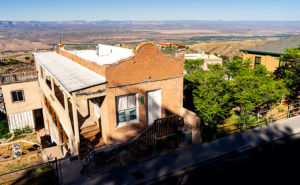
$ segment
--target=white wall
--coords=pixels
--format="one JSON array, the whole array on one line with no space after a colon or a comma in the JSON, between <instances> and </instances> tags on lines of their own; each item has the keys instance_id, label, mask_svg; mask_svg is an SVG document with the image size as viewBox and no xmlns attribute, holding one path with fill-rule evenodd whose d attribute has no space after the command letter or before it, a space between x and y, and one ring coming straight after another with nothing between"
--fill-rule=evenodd
<instances>
[{"instance_id":1,"label":"white wall","mask_svg":"<svg viewBox=\"0 0 300 185\"><path fill-rule=\"evenodd\" d=\"M35 129L35 122L34 118L33 111L28 111L24 112L16 113L12 114L8 114L8 119L10 132L12 133L14 129L21 129L27 126L28 125L31 129Z\"/></svg>"},{"instance_id":2,"label":"white wall","mask_svg":"<svg viewBox=\"0 0 300 185\"><path fill-rule=\"evenodd\" d=\"M55 144L60 144L59 137L59 135L57 127L53 121L49 113L48 114L48 110L45 108L43 109L45 109L44 113L45 111L45 115L46 119L45 121L46 123L48 119L49 123L49 125L50 129L49 127L51 137L51 141L57 143Z\"/></svg>"}]
</instances>

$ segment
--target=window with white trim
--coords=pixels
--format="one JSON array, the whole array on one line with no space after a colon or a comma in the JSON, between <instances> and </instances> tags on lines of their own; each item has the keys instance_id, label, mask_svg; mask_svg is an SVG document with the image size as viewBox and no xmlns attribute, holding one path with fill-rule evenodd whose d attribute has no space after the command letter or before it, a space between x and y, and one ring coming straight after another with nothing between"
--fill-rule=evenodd
<instances>
[{"instance_id":1,"label":"window with white trim","mask_svg":"<svg viewBox=\"0 0 300 185\"><path fill-rule=\"evenodd\" d=\"M119 126L120 126L132 123L137 123L138 121L138 95L136 94L130 94L132 95L128 95L118 96L116 98L117 118L118 127Z\"/></svg>"}]
</instances>

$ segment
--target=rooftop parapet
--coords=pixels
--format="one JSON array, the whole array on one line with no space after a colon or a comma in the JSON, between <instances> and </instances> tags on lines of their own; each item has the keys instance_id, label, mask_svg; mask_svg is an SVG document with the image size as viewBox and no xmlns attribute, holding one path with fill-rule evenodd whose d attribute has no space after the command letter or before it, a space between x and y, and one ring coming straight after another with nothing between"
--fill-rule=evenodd
<instances>
[{"instance_id":1,"label":"rooftop parapet","mask_svg":"<svg viewBox=\"0 0 300 185\"><path fill-rule=\"evenodd\" d=\"M30 71L32 72L27 72L9 73L4 73L0 74L0 85L3 85L15 83L19 83L23 82L32 81L37 79L37 72L35 71Z\"/></svg>"}]
</instances>

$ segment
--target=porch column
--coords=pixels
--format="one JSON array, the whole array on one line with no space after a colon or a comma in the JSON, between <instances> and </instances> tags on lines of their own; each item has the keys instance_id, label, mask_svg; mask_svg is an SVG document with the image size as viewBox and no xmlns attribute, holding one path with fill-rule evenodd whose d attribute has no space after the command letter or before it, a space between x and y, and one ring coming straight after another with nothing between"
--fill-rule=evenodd
<instances>
[{"instance_id":1,"label":"porch column","mask_svg":"<svg viewBox=\"0 0 300 185\"><path fill-rule=\"evenodd\" d=\"M64 98L64 105L66 114L68 115L69 113L68 98L65 92L63 92Z\"/></svg>"},{"instance_id":2,"label":"porch column","mask_svg":"<svg viewBox=\"0 0 300 185\"><path fill-rule=\"evenodd\" d=\"M78 119L77 108L76 104L77 106L77 98L74 92L72 95L72 104L73 120L74 125L75 139L75 144L77 147L77 151L79 154L80 135L79 137L79 128Z\"/></svg>"},{"instance_id":3,"label":"porch column","mask_svg":"<svg viewBox=\"0 0 300 185\"><path fill-rule=\"evenodd\" d=\"M53 78L51 76L51 85L52 95L55 96L54 82Z\"/></svg>"}]
</instances>

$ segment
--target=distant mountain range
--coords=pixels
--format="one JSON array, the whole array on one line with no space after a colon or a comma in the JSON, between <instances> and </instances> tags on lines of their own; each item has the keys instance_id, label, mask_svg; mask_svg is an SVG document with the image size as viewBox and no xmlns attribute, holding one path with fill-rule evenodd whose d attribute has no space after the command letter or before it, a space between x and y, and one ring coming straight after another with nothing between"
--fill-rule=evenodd
<instances>
[{"instance_id":1,"label":"distant mountain range","mask_svg":"<svg viewBox=\"0 0 300 185\"><path fill-rule=\"evenodd\" d=\"M118 28L151 29L208 29L221 30L223 29L228 30L232 30L236 29L240 30L244 30L251 29L249 30L262 29L290 29L295 30L300 29L300 21L199 21L195 20L161 21L113 21L106 20L102 21L53 21L49 22L37 21L0 21L0 28L31 28L29 29L37 28L35 29L42 28Z\"/></svg>"},{"instance_id":2,"label":"distant mountain range","mask_svg":"<svg viewBox=\"0 0 300 185\"><path fill-rule=\"evenodd\" d=\"M221 42L219 43L213 43L206 46L201 45L201 49L208 52L219 53L230 56L240 55L239 49L244 49L251 45L252 42L241 44L244 40L254 40L254 45L256 40L278 39L296 34L300 34L300 21L192 21L194 20L186 21L114 21L105 20L107 21L54 21L50 22L36 21L0 21L0 56L6 54L1 57L11 57L15 51L22 52L37 49L51 49L59 40L60 35L64 44L69 45L76 49L89 49L99 43L113 45L122 43L130 46L134 46L142 42L153 41L164 43L182 43L186 45L214 42ZM230 41L229 43L220 43L225 41ZM232 44L231 41L237 41Z\"/></svg>"}]
</instances>

